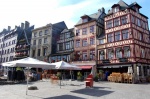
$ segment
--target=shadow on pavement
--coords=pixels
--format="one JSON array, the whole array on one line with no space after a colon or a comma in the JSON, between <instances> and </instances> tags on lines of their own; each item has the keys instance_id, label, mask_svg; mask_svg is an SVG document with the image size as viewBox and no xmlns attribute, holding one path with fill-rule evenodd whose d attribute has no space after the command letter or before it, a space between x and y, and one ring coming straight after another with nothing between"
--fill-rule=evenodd
<instances>
[{"instance_id":1,"label":"shadow on pavement","mask_svg":"<svg viewBox=\"0 0 150 99\"><path fill-rule=\"evenodd\" d=\"M102 87L97 87L95 88L89 88L81 89L73 91L70 92L81 94L93 96L99 97L105 95L110 94L115 91L100 90L97 90ZM105 88L105 87L104 86L104 88Z\"/></svg>"},{"instance_id":2,"label":"shadow on pavement","mask_svg":"<svg viewBox=\"0 0 150 99\"><path fill-rule=\"evenodd\" d=\"M43 98L44 99L84 99L86 98L76 97L78 96L66 95L60 95L62 96L57 96L53 97Z\"/></svg>"}]
</instances>

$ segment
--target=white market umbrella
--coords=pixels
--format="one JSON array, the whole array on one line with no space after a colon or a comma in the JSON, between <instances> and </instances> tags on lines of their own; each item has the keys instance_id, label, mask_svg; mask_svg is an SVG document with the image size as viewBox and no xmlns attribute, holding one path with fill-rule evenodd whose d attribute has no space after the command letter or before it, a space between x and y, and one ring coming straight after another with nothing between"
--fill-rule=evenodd
<instances>
[{"instance_id":1,"label":"white market umbrella","mask_svg":"<svg viewBox=\"0 0 150 99\"><path fill-rule=\"evenodd\" d=\"M52 63L52 65L55 65L55 69L66 70L81 70L81 68L75 65L73 65L63 61L59 61L59 62ZM60 81L60 89L61 87L61 79ZM71 74L71 76L72 76L72 75Z\"/></svg>"},{"instance_id":2,"label":"white market umbrella","mask_svg":"<svg viewBox=\"0 0 150 99\"><path fill-rule=\"evenodd\" d=\"M73 65L63 61L59 61L59 62L52 63L52 65L55 65L55 69L59 69L70 70L81 70L81 68L75 65Z\"/></svg>"},{"instance_id":3,"label":"white market umbrella","mask_svg":"<svg viewBox=\"0 0 150 99\"><path fill-rule=\"evenodd\" d=\"M18 60L8 62L2 63L2 66L6 67L4 66L11 67L28 67L28 73L29 71L29 67L36 68L51 69L55 68L55 65L53 65L49 63L38 60L33 58L28 57L26 58L25 58ZM27 83L26 96L28 92L28 77L27 79Z\"/></svg>"}]
</instances>

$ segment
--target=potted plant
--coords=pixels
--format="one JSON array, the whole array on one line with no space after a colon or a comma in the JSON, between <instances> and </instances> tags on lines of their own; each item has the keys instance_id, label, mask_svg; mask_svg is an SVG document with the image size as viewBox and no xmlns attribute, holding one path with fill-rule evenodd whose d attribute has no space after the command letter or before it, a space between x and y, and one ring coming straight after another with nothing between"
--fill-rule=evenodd
<instances>
[{"instance_id":1,"label":"potted plant","mask_svg":"<svg viewBox=\"0 0 150 99\"><path fill-rule=\"evenodd\" d=\"M99 76L97 73L94 78L94 81L97 82L98 82Z\"/></svg>"},{"instance_id":2,"label":"potted plant","mask_svg":"<svg viewBox=\"0 0 150 99\"><path fill-rule=\"evenodd\" d=\"M56 72L58 73L56 74L60 81L61 79L62 81L62 77L60 72Z\"/></svg>"},{"instance_id":3,"label":"potted plant","mask_svg":"<svg viewBox=\"0 0 150 99\"><path fill-rule=\"evenodd\" d=\"M82 73L79 71L77 74L77 79L78 81L82 81Z\"/></svg>"}]
</instances>

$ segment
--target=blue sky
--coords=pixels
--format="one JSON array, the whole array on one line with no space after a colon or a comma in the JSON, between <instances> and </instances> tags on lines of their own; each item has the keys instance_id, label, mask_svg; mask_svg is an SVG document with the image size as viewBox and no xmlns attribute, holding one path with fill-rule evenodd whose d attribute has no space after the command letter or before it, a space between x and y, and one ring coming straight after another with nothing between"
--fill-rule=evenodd
<instances>
[{"instance_id":1,"label":"blue sky","mask_svg":"<svg viewBox=\"0 0 150 99\"><path fill-rule=\"evenodd\" d=\"M7 28L7 26L12 26L10 27L14 28L16 24L17 26L21 24L22 22L29 21L31 25L35 25L35 28L43 26L49 23L56 23L60 21L65 21L68 28L72 28L79 20L82 15L86 14L88 15L89 14L96 13L100 8L104 7L106 12L107 13L110 8L111 10L111 6L114 4L119 2L119 0L0 0L0 11L1 15L0 20L0 28L2 32L3 28ZM149 14L150 6L150 0L123 0L128 4L130 4L136 1L138 4L142 6L142 7L140 10L140 12L150 18L150 12Z\"/></svg>"}]
</instances>

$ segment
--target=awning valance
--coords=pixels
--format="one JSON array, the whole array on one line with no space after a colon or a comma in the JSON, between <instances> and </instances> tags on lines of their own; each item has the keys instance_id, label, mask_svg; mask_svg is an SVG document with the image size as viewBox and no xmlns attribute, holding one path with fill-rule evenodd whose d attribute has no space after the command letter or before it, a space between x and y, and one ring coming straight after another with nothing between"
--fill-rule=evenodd
<instances>
[{"instance_id":1,"label":"awning valance","mask_svg":"<svg viewBox=\"0 0 150 99\"><path fill-rule=\"evenodd\" d=\"M92 67L92 65L83 65L79 66L81 69L91 69Z\"/></svg>"}]
</instances>

